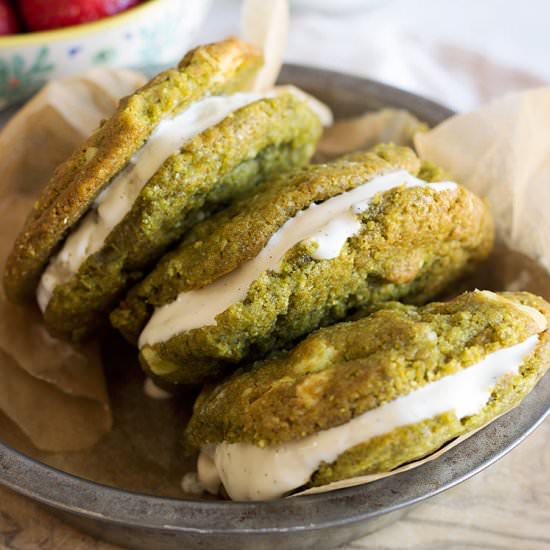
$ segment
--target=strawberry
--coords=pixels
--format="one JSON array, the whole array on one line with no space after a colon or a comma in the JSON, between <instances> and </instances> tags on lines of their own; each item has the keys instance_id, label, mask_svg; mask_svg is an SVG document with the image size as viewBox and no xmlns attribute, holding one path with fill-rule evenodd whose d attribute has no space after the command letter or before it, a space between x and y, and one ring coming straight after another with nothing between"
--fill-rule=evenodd
<instances>
[{"instance_id":1,"label":"strawberry","mask_svg":"<svg viewBox=\"0 0 550 550\"><path fill-rule=\"evenodd\" d=\"M15 12L13 8L8 0L0 0L0 35L5 35L17 33L20 29Z\"/></svg>"},{"instance_id":2,"label":"strawberry","mask_svg":"<svg viewBox=\"0 0 550 550\"><path fill-rule=\"evenodd\" d=\"M19 0L20 11L28 28L33 31L45 30L74 25L97 20L123 11L138 4L141 0Z\"/></svg>"}]
</instances>

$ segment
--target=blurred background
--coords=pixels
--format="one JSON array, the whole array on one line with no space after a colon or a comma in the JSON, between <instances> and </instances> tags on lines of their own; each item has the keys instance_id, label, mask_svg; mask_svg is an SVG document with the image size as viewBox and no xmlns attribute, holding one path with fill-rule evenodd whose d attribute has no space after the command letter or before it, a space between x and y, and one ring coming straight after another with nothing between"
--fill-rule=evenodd
<instances>
[{"instance_id":1,"label":"blurred background","mask_svg":"<svg viewBox=\"0 0 550 550\"><path fill-rule=\"evenodd\" d=\"M292 5L289 38L285 61L313 65L376 79L424 95L457 110L468 110L489 99L509 92L550 83L550 65L548 61L550 8L548 0L417 0L290 0ZM238 31L239 15L239 0L214 0L205 24L197 36L199 42L218 38Z\"/></svg>"},{"instance_id":2,"label":"blurred background","mask_svg":"<svg viewBox=\"0 0 550 550\"><path fill-rule=\"evenodd\" d=\"M289 38L285 58L288 62L319 66L379 80L429 97L457 110L468 110L496 96L550 82L550 65L548 61L550 2L545 0L376 0L290 0L291 12ZM191 45L239 33L240 0L0 0L0 35L0 66L0 107L21 101L47 81L98 66L126 67L165 66L175 63ZM266 9L277 0L265 0Z\"/></svg>"}]
</instances>

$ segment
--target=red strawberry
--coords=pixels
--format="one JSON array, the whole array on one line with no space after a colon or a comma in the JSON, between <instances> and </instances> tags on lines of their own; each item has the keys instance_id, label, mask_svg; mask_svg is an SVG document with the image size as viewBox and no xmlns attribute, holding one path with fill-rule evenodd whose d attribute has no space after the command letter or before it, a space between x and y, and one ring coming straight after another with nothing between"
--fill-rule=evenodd
<instances>
[{"instance_id":1,"label":"red strawberry","mask_svg":"<svg viewBox=\"0 0 550 550\"><path fill-rule=\"evenodd\" d=\"M8 0L0 0L0 35L5 35L17 33L20 29L15 12L13 8Z\"/></svg>"},{"instance_id":2,"label":"red strawberry","mask_svg":"<svg viewBox=\"0 0 550 550\"><path fill-rule=\"evenodd\" d=\"M137 4L142 0L19 0L20 9L28 29L35 31L52 29L79 24L96 20L119 13Z\"/></svg>"}]
</instances>

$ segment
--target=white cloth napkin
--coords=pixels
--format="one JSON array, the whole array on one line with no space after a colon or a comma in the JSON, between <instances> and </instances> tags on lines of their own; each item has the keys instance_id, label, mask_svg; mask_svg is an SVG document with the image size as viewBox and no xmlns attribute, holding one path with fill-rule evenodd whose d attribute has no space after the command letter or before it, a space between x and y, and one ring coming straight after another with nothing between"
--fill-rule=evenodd
<instances>
[{"instance_id":1,"label":"white cloth napkin","mask_svg":"<svg viewBox=\"0 0 550 550\"><path fill-rule=\"evenodd\" d=\"M296 0L292 5L289 40L285 61L328 68L375 79L427 96L457 110L469 110L493 98L507 93L537 86L550 81L550 66L547 62L547 51L550 44L547 23L550 18L550 2L543 0L525 0L521 3L510 0L385 0L376 2L365 0L362 8L357 8L358 2L332 2L328 9L326 1L306 2ZM226 35L239 33L239 0L215 0L209 16L196 41L216 40Z\"/></svg>"}]
</instances>

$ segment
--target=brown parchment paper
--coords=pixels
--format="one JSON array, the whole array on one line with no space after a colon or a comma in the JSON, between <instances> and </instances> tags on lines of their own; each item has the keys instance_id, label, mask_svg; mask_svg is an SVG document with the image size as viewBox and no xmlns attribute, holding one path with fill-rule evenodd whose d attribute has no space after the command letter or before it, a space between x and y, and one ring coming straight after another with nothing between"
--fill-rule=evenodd
<instances>
[{"instance_id":1,"label":"brown parchment paper","mask_svg":"<svg viewBox=\"0 0 550 550\"><path fill-rule=\"evenodd\" d=\"M181 395L176 398L161 400L151 399L144 394L143 387L145 378L140 369L134 349L113 333L101 341L101 357L109 393L113 422L112 429L103 435L93 447L73 452L46 452L37 448L16 424L0 413L0 439L38 460L49 465L73 474L105 484L133 491L162 496L182 496L181 481L184 474L194 469L194 457L187 458L181 446L182 430L190 415L194 395Z\"/></svg>"},{"instance_id":2,"label":"brown parchment paper","mask_svg":"<svg viewBox=\"0 0 550 550\"><path fill-rule=\"evenodd\" d=\"M352 151L369 148L381 142L390 142L400 145L412 146L415 133L427 131L428 127L407 110L387 108L378 111L368 112L359 117L338 121L325 131L316 153L323 158L332 158Z\"/></svg>"},{"instance_id":3,"label":"brown parchment paper","mask_svg":"<svg viewBox=\"0 0 550 550\"><path fill-rule=\"evenodd\" d=\"M511 95L495 101L475 112L452 117L428 133L416 135L415 143L420 155L444 166L462 183L475 192L487 198L496 221L499 236L509 247L524 253L550 269L550 88L541 88Z\"/></svg>"},{"instance_id":4,"label":"brown parchment paper","mask_svg":"<svg viewBox=\"0 0 550 550\"><path fill-rule=\"evenodd\" d=\"M258 72L251 86L252 90L261 91L266 90L272 87L276 81L282 65L284 52L286 48L289 22L289 8L287 0L271 0L267 2L263 0L243 0L241 10L241 35L244 40L255 45L263 52L264 60L263 66Z\"/></svg>"},{"instance_id":5,"label":"brown parchment paper","mask_svg":"<svg viewBox=\"0 0 550 550\"><path fill-rule=\"evenodd\" d=\"M44 328L38 308L32 305L23 307L9 303L0 288L0 410L15 423L37 448L49 451L72 451L92 446L111 426L112 421L97 343L91 343L82 348L77 348L51 337ZM114 109L120 96L128 94L143 82L143 76L133 72L96 69L86 75L51 83L14 116L0 134L0 259L1 269L17 234L36 197L56 166Z\"/></svg>"}]
</instances>

